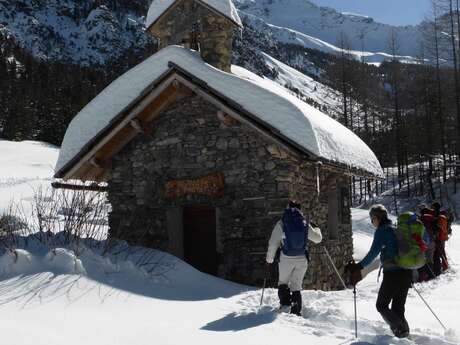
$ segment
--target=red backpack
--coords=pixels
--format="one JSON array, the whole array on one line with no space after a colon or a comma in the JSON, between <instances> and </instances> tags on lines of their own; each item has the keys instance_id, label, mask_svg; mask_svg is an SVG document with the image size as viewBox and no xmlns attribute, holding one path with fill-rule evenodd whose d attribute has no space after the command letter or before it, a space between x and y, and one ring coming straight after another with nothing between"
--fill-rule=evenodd
<instances>
[{"instance_id":1,"label":"red backpack","mask_svg":"<svg viewBox=\"0 0 460 345\"><path fill-rule=\"evenodd\" d=\"M439 215L437 221L437 231L438 229L437 235L437 239L440 241L447 241L449 237L448 236L448 221L446 216L444 215Z\"/></svg>"}]
</instances>

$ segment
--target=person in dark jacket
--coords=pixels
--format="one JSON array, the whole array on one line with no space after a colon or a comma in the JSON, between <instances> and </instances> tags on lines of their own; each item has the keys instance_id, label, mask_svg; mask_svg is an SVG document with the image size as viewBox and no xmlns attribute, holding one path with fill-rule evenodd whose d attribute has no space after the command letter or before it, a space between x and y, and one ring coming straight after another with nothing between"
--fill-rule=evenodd
<instances>
[{"instance_id":1,"label":"person in dark jacket","mask_svg":"<svg viewBox=\"0 0 460 345\"><path fill-rule=\"evenodd\" d=\"M356 276L355 273L370 265L380 253L381 266L383 269L383 280L380 287L376 304L377 311L381 314L383 318L389 325L395 336L402 338L409 336L409 326L405 317L405 305L408 291L412 283L412 270L403 269L397 266L395 262L395 257L398 253L398 246L394 228L391 221L388 217L388 213L386 209L383 205L374 205L370 210L370 216L372 224L376 227L372 245L367 255L358 263L353 263L349 265L348 270L352 276ZM351 282L356 285L356 280ZM391 302L391 308L389 307Z\"/></svg>"}]
</instances>

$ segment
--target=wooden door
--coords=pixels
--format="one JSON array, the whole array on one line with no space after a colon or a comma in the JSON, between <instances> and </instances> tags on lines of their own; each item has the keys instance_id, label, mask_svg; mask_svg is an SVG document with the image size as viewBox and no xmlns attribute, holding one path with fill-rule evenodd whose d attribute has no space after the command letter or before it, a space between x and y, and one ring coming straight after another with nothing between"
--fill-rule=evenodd
<instances>
[{"instance_id":1,"label":"wooden door","mask_svg":"<svg viewBox=\"0 0 460 345\"><path fill-rule=\"evenodd\" d=\"M204 205L188 206L183 209L184 248L184 257L186 262L203 272L216 275L218 266L216 244L216 210L212 207Z\"/></svg>"}]
</instances>

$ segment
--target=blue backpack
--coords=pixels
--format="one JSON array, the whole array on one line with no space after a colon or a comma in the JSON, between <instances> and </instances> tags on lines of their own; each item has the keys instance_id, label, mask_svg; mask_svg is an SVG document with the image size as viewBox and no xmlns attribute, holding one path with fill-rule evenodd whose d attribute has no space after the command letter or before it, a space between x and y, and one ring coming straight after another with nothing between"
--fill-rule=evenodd
<instances>
[{"instance_id":1,"label":"blue backpack","mask_svg":"<svg viewBox=\"0 0 460 345\"><path fill-rule=\"evenodd\" d=\"M307 244L308 226L308 222L303 215L298 209L294 208L286 208L283 215L282 219L283 237L283 242L282 251L284 255L289 256L295 256L308 255L306 246Z\"/></svg>"}]
</instances>

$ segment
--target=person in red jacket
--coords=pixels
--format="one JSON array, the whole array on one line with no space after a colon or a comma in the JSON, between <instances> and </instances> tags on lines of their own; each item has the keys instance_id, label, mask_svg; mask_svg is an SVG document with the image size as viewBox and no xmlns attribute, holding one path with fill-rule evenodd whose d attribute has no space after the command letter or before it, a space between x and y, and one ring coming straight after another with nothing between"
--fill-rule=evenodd
<instances>
[{"instance_id":1,"label":"person in red jacket","mask_svg":"<svg viewBox=\"0 0 460 345\"><path fill-rule=\"evenodd\" d=\"M449 266L445 249L445 243L449 238L449 222L448 215L445 209L444 210L439 203L438 229L439 230L438 235L438 239L440 243L440 249L441 267L442 271L447 270Z\"/></svg>"},{"instance_id":2,"label":"person in red jacket","mask_svg":"<svg viewBox=\"0 0 460 345\"><path fill-rule=\"evenodd\" d=\"M422 205L420 208L420 219L425 226L425 230L424 241L428 245L428 249L425 253L426 263L422 268L418 270L419 276L419 281L427 281L435 277L433 265L433 259L436 245L434 239L433 223L434 219L433 215L433 211L425 206L427 205Z\"/></svg>"}]
</instances>

